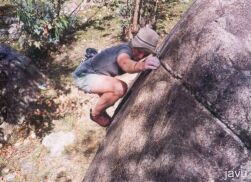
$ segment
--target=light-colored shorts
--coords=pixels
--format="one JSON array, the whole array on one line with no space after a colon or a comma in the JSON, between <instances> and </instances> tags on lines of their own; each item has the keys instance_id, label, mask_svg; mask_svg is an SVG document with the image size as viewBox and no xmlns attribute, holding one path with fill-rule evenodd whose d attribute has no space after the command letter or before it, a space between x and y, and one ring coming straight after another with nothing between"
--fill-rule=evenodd
<instances>
[{"instance_id":1,"label":"light-colored shorts","mask_svg":"<svg viewBox=\"0 0 251 182\"><path fill-rule=\"evenodd\" d=\"M76 86L80 89L84 91L86 93L92 93L91 86L99 76L100 75L94 74L86 74L86 75L79 77L74 77L74 81Z\"/></svg>"}]
</instances>

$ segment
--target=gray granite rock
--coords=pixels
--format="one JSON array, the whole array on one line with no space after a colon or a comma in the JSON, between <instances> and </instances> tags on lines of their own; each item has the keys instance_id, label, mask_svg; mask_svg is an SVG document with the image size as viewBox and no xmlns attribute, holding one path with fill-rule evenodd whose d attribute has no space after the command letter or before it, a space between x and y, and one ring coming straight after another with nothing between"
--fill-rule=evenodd
<instances>
[{"instance_id":1,"label":"gray granite rock","mask_svg":"<svg viewBox=\"0 0 251 182\"><path fill-rule=\"evenodd\" d=\"M251 51L250 47L251 29L251 4L249 0L197 0L183 16L181 20L164 40L160 46L159 55L163 65L156 71L142 73L138 78L116 112L112 125L108 129L107 134L86 174L84 181L137 181L204 182L213 181L217 182L224 181L250 181L251 175L250 165L251 135L250 119L251 107L251 79L250 75L251 67Z\"/></svg>"},{"instance_id":2,"label":"gray granite rock","mask_svg":"<svg viewBox=\"0 0 251 182\"><path fill-rule=\"evenodd\" d=\"M27 113L27 109L30 105L30 102L34 101L37 96L39 92L38 85L39 80L43 80L43 76L37 68L32 65L30 59L23 55L19 53L15 50L7 45L3 44L0 44L0 81L1 79L0 86L0 114L2 122L6 121L10 123L18 123L24 121L23 117Z\"/></svg>"}]
</instances>

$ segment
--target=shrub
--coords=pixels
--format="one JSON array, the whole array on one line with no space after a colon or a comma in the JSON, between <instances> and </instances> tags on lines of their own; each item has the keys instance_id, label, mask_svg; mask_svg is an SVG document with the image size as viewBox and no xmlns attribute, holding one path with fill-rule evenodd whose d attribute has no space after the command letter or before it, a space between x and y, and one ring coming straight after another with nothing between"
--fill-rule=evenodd
<instances>
[{"instance_id":1,"label":"shrub","mask_svg":"<svg viewBox=\"0 0 251 182\"><path fill-rule=\"evenodd\" d=\"M73 18L61 13L61 9L65 1L66 0L12 0L12 3L17 6L17 16L19 20L23 23L23 33L24 31L26 41L23 41L27 44L25 46L31 47L34 46L40 48L52 43L53 44L57 44L61 38L64 34L66 30L73 26L75 22Z\"/></svg>"}]
</instances>

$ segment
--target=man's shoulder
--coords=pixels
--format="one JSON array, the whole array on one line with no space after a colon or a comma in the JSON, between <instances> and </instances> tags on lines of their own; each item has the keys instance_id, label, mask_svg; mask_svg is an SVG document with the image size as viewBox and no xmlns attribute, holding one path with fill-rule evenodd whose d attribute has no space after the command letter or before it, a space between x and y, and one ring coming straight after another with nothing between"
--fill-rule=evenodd
<instances>
[{"instance_id":1,"label":"man's shoulder","mask_svg":"<svg viewBox=\"0 0 251 182\"><path fill-rule=\"evenodd\" d=\"M119 54L124 53L128 54L131 58L132 54L132 50L130 46L128 45L130 44L120 44L119 47L119 51L118 52Z\"/></svg>"},{"instance_id":2,"label":"man's shoulder","mask_svg":"<svg viewBox=\"0 0 251 182\"><path fill-rule=\"evenodd\" d=\"M107 51L107 49L112 50L116 50L119 49L117 50L124 49L130 49L130 48L129 44L123 43L122 44L118 44L106 49Z\"/></svg>"},{"instance_id":3,"label":"man's shoulder","mask_svg":"<svg viewBox=\"0 0 251 182\"><path fill-rule=\"evenodd\" d=\"M107 48L100 52L101 55L104 56L113 56L117 57L119 54L124 53L128 54L130 56L132 55L132 51L129 45L124 43L125 44L118 44L113 46L109 48Z\"/></svg>"}]
</instances>

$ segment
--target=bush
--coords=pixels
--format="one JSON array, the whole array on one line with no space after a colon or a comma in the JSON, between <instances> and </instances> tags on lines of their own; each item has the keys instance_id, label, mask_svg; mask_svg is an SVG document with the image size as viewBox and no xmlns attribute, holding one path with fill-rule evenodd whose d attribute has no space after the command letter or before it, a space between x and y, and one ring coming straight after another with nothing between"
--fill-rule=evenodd
<instances>
[{"instance_id":1,"label":"bush","mask_svg":"<svg viewBox=\"0 0 251 182\"><path fill-rule=\"evenodd\" d=\"M26 41L23 41L26 43L25 47L30 47L34 46L40 48L48 45L49 44L57 44L61 38L64 34L66 30L73 26L74 26L75 22L72 17L66 16L65 14L61 14L61 9L65 1L66 0L42 0L44 1L38 0L12 0L12 3L17 6L17 16L19 21L23 23L23 33L24 31Z\"/></svg>"}]
</instances>

